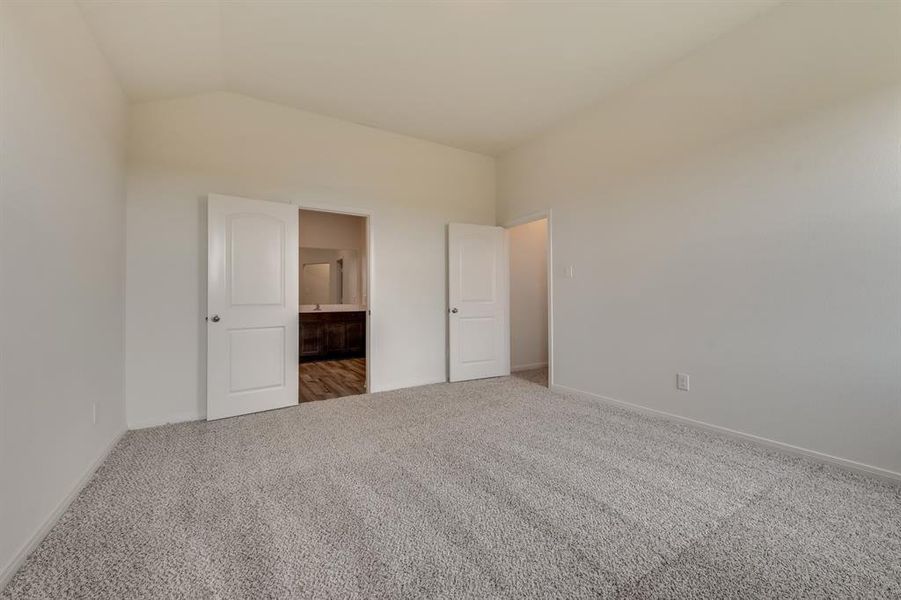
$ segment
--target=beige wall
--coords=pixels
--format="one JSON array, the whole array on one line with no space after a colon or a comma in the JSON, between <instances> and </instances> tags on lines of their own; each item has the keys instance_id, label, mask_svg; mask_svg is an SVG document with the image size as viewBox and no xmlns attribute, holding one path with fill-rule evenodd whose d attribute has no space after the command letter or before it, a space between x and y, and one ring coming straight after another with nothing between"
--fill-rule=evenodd
<instances>
[{"instance_id":1,"label":"beige wall","mask_svg":"<svg viewBox=\"0 0 901 600\"><path fill-rule=\"evenodd\" d=\"M901 214L898 150L901 131L901 38L898 34L901 5L887 2L844 3L790 2L499 159L498 220L504 222L549 206L554 209L555 381L567 388L624 401L895 472L901 472ZM691 374L691 392L675 390L676 372ZM567 264L575 267L573 280L561 276Z\"/></svg>"},{"instance_id":2,"label":"beige wall","mask_svg":"<svg viewBox=\"0 0 901 600\"><path fill-rule=\"evenodd\" d=\"M3 262L0 274L0 520L0 588L32 542L125 428L123 389L124 245L124 138L127 108L124 98L74 4L67 2L5 2L0 2L0 211L0 254Z\"/></svg>"},{"instance_id":3,"label":"beige wall","mask_svg":"<svg viewBox=\"0 0 901 600\"><path fill-rule=\"evenodd\" d=\"M129 425L133 427L200 418L205 415L205 313L206 265L205 196L211 192L310 205L361 209L371 212L374 256L371 288L372 389L376 391L442 381L446 378L446 223L453 221L494 225L494 159L230 93L213 93L186 98L135 105L131 114L127 219L128 246L127 269L126 381Z\"/></svg>"},{"instance_id":4,"label":"beige wall","mask_svg":"<svg viewBox=\"0 0 901 600\"><path fill-rule=\"evenodd\" d=\"M510 303L511 325L511 367L514 371L529 368L536 368L548 364L548 334L547 275L547 219L542 219L510 228Z\"/></svg>"},{"instance_id":5,"label":"beige wall","mask_svg":"<svg viewBox=\"0 0 901 600\"><path fill-rule=\"evenodd\" d=\"M332 249L355 249L362 250L365 246L365 219L357 216L311 210L300 210L299 231L300 247Z\"/></svg>"}]
</instances>

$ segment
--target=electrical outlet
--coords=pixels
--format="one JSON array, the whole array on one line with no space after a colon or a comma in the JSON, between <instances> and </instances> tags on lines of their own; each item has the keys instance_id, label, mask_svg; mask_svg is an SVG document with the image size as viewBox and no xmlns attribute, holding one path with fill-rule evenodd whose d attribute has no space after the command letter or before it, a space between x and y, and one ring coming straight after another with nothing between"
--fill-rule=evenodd
<instances>
[{"instance_id":1,"label":"electrical outlet","mask_svg":"<svg viewBox=\"0 0 901 600\"><path fill-rule=\"evenodd\" d=\"M690 387L690 382L689 375L684 373L677 373L676 382L676 386L678 390L685 391L689 391Z\"/></svg>"},{"instance_id":2,"label":"electrical outlet","mask_svg":"<svg viewBox=\"0 0 901 600\"><path fill-rule=\"evenodd\" d=\"M92 422L95 426L97 423L97 406L96 402L92 402Z\"/></svg>"},{"instance_id":3,"label":"electrical outlet","mask_svg":"<svg viewBox=\"0 0 901 600\"><path fill-rule=\"evenodd\" d=\"M565 267L565 277L570 279L574 278L574 267L573 265L569 265Z\"/></svg>"}]
</instances>

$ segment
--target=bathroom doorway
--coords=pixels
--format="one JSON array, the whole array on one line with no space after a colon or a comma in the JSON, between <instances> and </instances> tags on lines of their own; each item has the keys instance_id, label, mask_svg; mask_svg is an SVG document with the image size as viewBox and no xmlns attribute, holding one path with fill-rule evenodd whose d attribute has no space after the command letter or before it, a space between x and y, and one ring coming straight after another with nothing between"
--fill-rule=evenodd
<instances>
[{"instance_id":1,"label":"bathroom doorway","mask_svg":"<svg viewBox=\"0 0 901 600\"><path fill-rule=\"evenodd\" d=\"M369 307L369 216L301 208L298 215L299 223L299 403L323 400L365 393L368 389Z\"/></svg>"}]
</instances>

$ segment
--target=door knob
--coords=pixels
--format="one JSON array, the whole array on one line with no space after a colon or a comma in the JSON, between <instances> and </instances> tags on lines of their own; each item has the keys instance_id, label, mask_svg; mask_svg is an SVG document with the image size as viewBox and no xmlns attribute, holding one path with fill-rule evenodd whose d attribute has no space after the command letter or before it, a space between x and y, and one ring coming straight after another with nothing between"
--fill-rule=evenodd
<instances>
[{"instance_id":1,"label":"door knob","mask_svg":"<svg viewBox=\"0 0 901 600\"><path fill-rule=\"evenodd\" d=\"M220 319L219 315L213 315L210 319L212 322L216 323L220 321Z\"/></svg>"},{"instance_id":2,"label":"door knob","mask_svg":"<svg viewBox=\"0 0 901 600\"><path fill-rule=\"evenodd\" d=\"M458 309L457 308L453 308L449 311L454 314L458 313Z\"/></svg>"}]
</instances>

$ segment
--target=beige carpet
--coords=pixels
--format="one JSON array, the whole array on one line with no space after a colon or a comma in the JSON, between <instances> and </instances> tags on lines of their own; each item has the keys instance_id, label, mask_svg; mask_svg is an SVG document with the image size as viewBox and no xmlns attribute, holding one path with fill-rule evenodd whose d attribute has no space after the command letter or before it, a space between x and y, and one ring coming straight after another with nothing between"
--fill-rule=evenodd
<instances>
[{"instance_id":1,"label":"beige carpet","mask_svg":"<svg viewBox=\"0 0 901 600\"><path fill-rule=\"evenodd\" d=\"M533 369L515 372L511 376L522 379L548 388L549 381L547 368L540 368L538 369Z\"/></svg>"},{"instance_id":2,"label":"beige carpet","mask_svg":"<svg viewBox=\"0 0 901 600\"><path fill-rule=\"evenodd\" d=\"M896 487L582 399L565 397L517 376L330 400L247 417L161 427L129 433L2 595L4 599L261 598L901 598L901 491Z\"/></svg>"}]
</instances>

